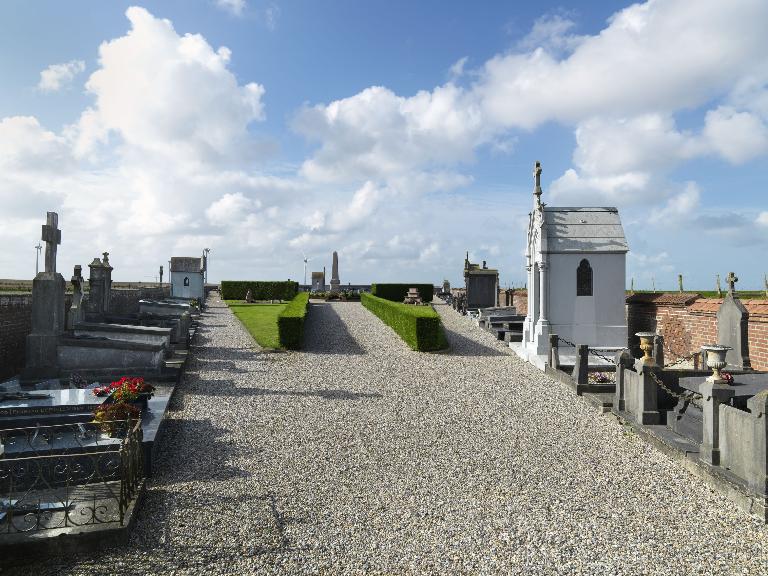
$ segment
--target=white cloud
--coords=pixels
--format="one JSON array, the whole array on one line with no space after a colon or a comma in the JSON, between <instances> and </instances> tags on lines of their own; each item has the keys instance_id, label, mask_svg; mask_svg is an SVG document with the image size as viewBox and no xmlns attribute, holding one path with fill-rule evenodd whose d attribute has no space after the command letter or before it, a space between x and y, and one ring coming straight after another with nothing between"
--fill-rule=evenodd
<instances>
[{"instance_id":1,"label":"white cloud","mask_svg":"<svg viewBox=\"0 0 768 576\"><path fill-rule=\"evenodd\" d=\"M125 36L102 44L99 50L99 67L87 81L86 88L95 98L95 105L83 113L78 129L77 151L86 155L105 140L106 134L115 133L126 145L163 157L165 161L186 161L211 162L230 161L249 152L247 127L250 122L263 118L263 87L255 82L240 86L228 66L231 51L224 47L214 50L202 36L195 34L177 35L170 21L156 18L143 8L131 7L126 12L132 28Z\"/></svg>"},{"instance_id":2,"label":"white cloud","mask_svg":"<svg viewBox=\"0 0 768 576\"><path fill-rule=\"evenodd\" d=\"M749 112L739 112L730 107L721 106L714 110L710 110L706 115L704 134L711 148L733 164L741 164L756 157L768 153L768 127L765 122L756 115Z\"/></svg>"},{"instance_id":3,"label":"white cloud","mask_svg":"<svg viewBox=\"0 0 768 576\"><path fill-rule=\"evenodd\" d=\"M469 58L465 56L457 61L450 67L449 71L451 80L455 80L459 78L464 75L464 69L466 64Z\"/></svg>"},{"instance_id":4,"label":"white cloud","mask_svg":"<svg viewBox=\"0 0 768 576\"><path fill-rule=\"evenodd\" d=\"M571 52L587 37L575 35L571 32L576 25L574 21L564 15L556 13L542 16L535 21L531 31L518 43L519 47L525 50L534 50L538 48L542 48L552 53Z\"/></svg>"},{"instance_id":5,"label":"white cloud","mask_svg":"<svg viewBox=\"0 0 768 576\"><path fill-rule=\"evenodd\" d=\"M653 210L650 215L650 220L653 222L671 224L693 220L696 210L699 206L700 198L701 194L698 185L694 182L687 182L683 191L671 197L662 208Z\"/></svg>"},{"instance_id":6,"label":"white cloud","mask_svg":"<svg viewBox=\"0 0 768 576\"><path fill-rule=\"evenodd\" d=\"M232 194L225 194L206 209L206 216L211 223L215 225L222 225L231 224L236 221L245 219L250 211L260 207L260 202L247 198L240 192Z\"/></svg>"},{"instance_id":7,"label":"white cloud","mask_svg":"<svg viewBox=\"0 0 768 576\"><path fill-rule=\"evenodd\" d=\"M216 0L216 5L220 8L236 16L241 16L246 8L246 0Z\"/></svg>"},{"instance_id":8,"label":"white cloud","mask_svg":"<svg viewBox=\"0 0 768 576\"><path fill-rule=\"evenodd\" d=\"M768 211L762 211L758 216L756 220L757 224L761 225L762 226L768 227Z\"/></svg>"},{"instance_id":9,"label":"white cloud","mask_svg":"<svg viewBox=\"0 0 768 576\"><path fill-rule=\"evenodd\" d=\"M277 27L278 22L280 15L280 8L277 4L271 3L264 10L264 20L266 25L268 29L274 31Z\"/></svg>"},{"instance_id":10,"label":"white cloud","mask_svg":"<svg viewBox=\"0 0 768 576\"><path fill-rule=\"evenodd\" d=\"M85 70L85 63L81 60L72 60L68 62L59 64L52 64L40 73L40 80L37 87L40 91L47 92L55 92L70 85L76 76Z\"/></svg>"}]
</instances>

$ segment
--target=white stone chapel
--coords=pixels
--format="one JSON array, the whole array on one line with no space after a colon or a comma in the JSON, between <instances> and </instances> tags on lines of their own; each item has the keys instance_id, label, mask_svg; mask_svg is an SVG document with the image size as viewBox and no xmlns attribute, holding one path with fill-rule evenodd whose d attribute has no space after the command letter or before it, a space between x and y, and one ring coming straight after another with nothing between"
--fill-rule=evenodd
<instances>
[{"instance_id":1,"label":"white stone chapel","mask_svg":"<svg viewBox=\"0 0 768 576\"><path fill-rule=\"evenodd\" d=\"M554 334L576 344L584 344L594 347L623 347L627 345L627 328L625 312L625 279L627 244L618 210L611 207L550 207L541 202L542 189L540 184L541 164L536 162L534 173L534 207L529 220L526 256L528 296L528 307L523 329L523 341L514 347L520 356L542 368L549 351L549 335Z\"/></svg>"}]
</instances>

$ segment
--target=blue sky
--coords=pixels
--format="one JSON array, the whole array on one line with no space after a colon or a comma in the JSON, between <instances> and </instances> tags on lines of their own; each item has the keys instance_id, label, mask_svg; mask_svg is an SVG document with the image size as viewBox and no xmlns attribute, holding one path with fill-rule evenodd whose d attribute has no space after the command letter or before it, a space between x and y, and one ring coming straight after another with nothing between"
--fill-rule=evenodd
<instances>
[{"instance_id":1,"label":"blue sky","mask_svg":"<svg viewBox=\"0 0 768 576\"><path fill-rule=\"evenodd\" d=\"M678 272L689 289L712 289L715 275L735 270L743 288L759 288L768 265L762 255L768 247L768 171L768 40L763 32L768 6L760 1L712 2L659 1L642 4L465 2L256 2L252 0L188 0L173 2L5 2L0 5L0 157L0 277L30 278L34 271L34 247L46 209L59 211L63 236L58 269L65 275L107 249L118 280L150 280L171 255L193 255L211 247L211 278L303 278L302 252L310 258L309 271L329 266L333 249L339 251L342 282L460 280L464 252L501 270L502 283L519 285L525 277L523 254L533 161L543 161L544 200L553 205L611 205L619 207L629 241L628 275L638 287L676 288Z\"/></svg>"}]
</instances>

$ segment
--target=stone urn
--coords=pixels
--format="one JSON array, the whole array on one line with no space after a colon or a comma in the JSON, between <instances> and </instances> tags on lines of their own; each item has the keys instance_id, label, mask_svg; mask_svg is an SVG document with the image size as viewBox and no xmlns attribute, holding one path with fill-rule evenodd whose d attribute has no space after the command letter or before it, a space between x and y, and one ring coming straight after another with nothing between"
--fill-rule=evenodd
<instances>
[{"instance_id":1,"label":"stone urn","mask_svg":"<svg viewBox=\"0 0 768 576\"><path fill-rule=\"evenodd\" d=\"M726 353L733 348L732 347L716 344L704 345L700 347L707 352L707 365L713 370L713 374L707 378L708 382L723 384L727 384L727 381L722 377L720 372L726 365Z\"/></svg>"},{"instance_id":2,"label":"stone urn","mask_svg":"<svg viewBox=\"0 0 768 576\"><path fill-rule=\"evenodd\" d=\"M656 332L639 332L635 335L641 339L640 347L644 354L642 360L643 365L648 365L650 366L655 365L655 361L651 354L653 348L654 340L656 336Z\"/></svg>"}]
</instances>

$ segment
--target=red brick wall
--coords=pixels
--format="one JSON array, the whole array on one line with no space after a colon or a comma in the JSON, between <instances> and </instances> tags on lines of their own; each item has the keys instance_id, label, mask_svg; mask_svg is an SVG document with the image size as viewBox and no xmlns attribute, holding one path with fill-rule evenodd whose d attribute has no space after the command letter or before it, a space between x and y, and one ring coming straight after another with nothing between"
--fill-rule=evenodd
<instances>
[{"instance_id":1,"label":"red brick wall","mask_svg":"<svg viewBox=\"0 0 768 576\"><path fill-rule=\"evenodd\" d=\"M675 361L677 354L670 354L670 350L680 355L686 355L699 350L702 345L717 342L717 310L723 301L719 299L691 298L686 302L673 302L667 303L663 301L651 302L633 302L630 296L627 305L627 317L630 346L637 347L637 339L634 334L640 331L654 331L664 336L667 348L665 362ZM768 370L768 301L755 301L743 302L750 314L748 328L750 358L753 368L759 370Z\"/></svg>"}]
</instances>

